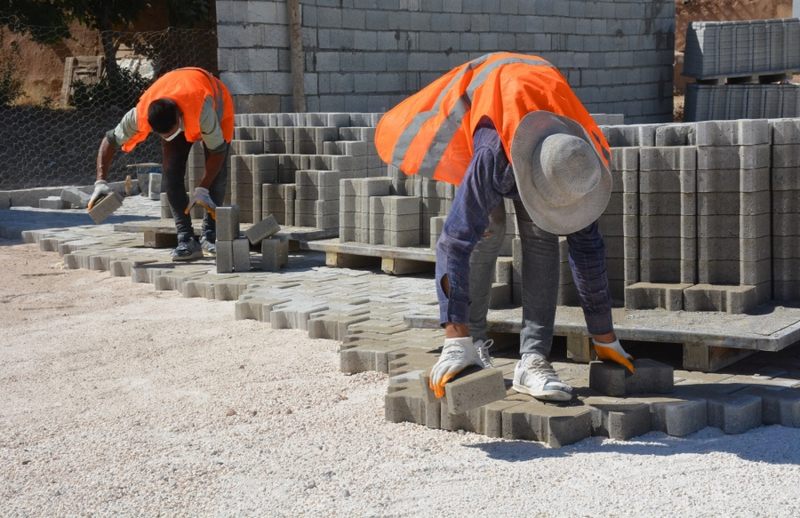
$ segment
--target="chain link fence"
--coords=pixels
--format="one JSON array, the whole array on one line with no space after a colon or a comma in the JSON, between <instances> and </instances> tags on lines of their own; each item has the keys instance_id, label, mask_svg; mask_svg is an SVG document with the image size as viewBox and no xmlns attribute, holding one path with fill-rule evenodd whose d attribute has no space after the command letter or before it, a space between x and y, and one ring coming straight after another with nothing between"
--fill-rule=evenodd
<instances>
[{"instance_id":1,"label":"chain link fence","mask_svg":"<svg viewBox=\"0 0 800 518\"><path fill-rule=\"evenodd\" d=\"M133 32L106 31L98 34L102 44L97 47L111 49L114 59L107 59L104 55L66 57L58 70L49 73L54 81L63 77L60 94L46 97L42 100L33 102L25 95L26 62L18 42L7 44L11 36L25 31L42 36L52 29L54 38L59 28L13 26L16 20L0 19L0 190L5 190L64 185L85 185L93 182L98 145L105 132L115 127L125 113L134 106L142 92L157 78L176 67L196 66L217 73L217 37L214 29L180 29L170 28L161 31ZM129 164L161 161L160 143L153 135L129 154L119 152L115 157L111 173L111 180L123 180ZM31 54L31 46L41 45L26 38L27 55ZM43 54L46 44L41 44Z\"/></svg>"}]
</instances>

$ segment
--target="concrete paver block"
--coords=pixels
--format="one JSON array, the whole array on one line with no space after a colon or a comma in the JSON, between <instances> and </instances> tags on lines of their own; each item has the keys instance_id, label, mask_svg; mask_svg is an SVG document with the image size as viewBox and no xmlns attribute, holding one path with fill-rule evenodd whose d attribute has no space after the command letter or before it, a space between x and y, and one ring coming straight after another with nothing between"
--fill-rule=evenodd
<instances>
[{"instance_id":1,"label":"concrete paver block","mask_svg":"<svg viewBox=\"0 0 800 518\"><path fill-rule=\"evenodd\" d=\"M614 363L594 361L590 363L589 382L590 388L602 394L609 396L620 396L640 394L666 394L672 392L674 382L673 367L650 359L638 359L633 361L636 372L632 375L623 367Z\"/></svg>"},{"instance_id":2,"label":"concrete paver block","mask_svg":"<svg viewBox=\"0 0 800 518\"><path fill-rule=\"evenodd\" d=\"M445 390L448 412L452 414L460 414L481 406L503 398L506 393L505 383L501 370L492 368L484 369L469 369L445 385Z\"/></svg>"},{"instance_id":3,"label":"concrete paver block","mask_svg":"<svg viewBox=\"0 0 800 518\"><path fill-rule=\"evenodd\" d=\"M114 192L106 196L99 201L95 203L93 207L88 212L95 224L100 224L105 220L122 205L123 199L118 193Z\"/></svg>"},{"instance_id":4,"label":"concrete paver block","mask_svg":"<svg viewBox=\"0 0 800 518\"><path fill-rule=\"evenodd\" d=\"M649 406L642 403L629 403L622 399L599 397L589 397L582 401L592 409L593 431L594 435L606 436L612 439L625 440L647 433L651 430L651 419Z\"/></svg>"},{"instance_id":5,"label":"concrete paver block","mask_svg":"<svg viewBox=\"0 0 800 518\"><path fill-rule=\"evenodd\" d=\"M287 238L267 238L261 240L262 268L265 271L277 271L288 263L288 258L289 242Z\"/></svg>"},{"instance_id":6,"label":"concrete paver block","mask_svg":"<svg viewBox=\"0 0 800 518\"><path fill-rule=\"evenodd\" d=\"M590 436L592 431L592 415L591 410L583 406L571 406L563 407L546 404L536 401L525 403L509 407L502 412L503 426L503 437L507 438L535 440L542 442L551 447L559 447L577 442Z\"/></svg>"},{"instance_id":7,"label":"concrete paver block","mask_svg":"<svg viewBox=\"0 0 800 518\"><path fill-rule=\"evenodd\" d=\"M237 272L246 272L250 270L250 247L249 240L245 238L241 238L232 240L233 269Z\"/></svg>"},{"instance_id":8,"label":"concrete paver block","mask_svg":"<svg viewBox=\"0 0 800 518\"><path fill-rule=\"evenodd\" d=\"M74 208L82 209L86 208L90 199L90 195L75 187L67 187L61 191L60 198L65 202L70 204Z\"/></svg>"},{"instance_id":9,"label":"concrete paver block","mask_svg":"<svg viewBox=\"0 0 800 518\"><path fill-rule=\"evenodd\" d=\"M216 208L216 237L218 241L232 241L239 238L240 231L239 226L240 222L239 217L239 209L238 205L232 205L230 206L220 206Z\"/></svg>"},{"instance_id":10,"label":"concrete paver block","mask_svg":"<svg viewBox=\"0 0 800 518\"><path fill-rule=\"evenodd\" d=\"M708 425L721 429L725 434L737 434L745 432L762 424L762 398L751 394L735 394L708 399Z\"/></svg>"},{"instance_id":11,"label":"concrete paver block","mask_svg":"<svg viewBox=\"0 0 800 518\"><path fill-rule=\"evenodd\" d=\"M281 229L274 216L270 214L260 221L254 224L245 232L245 236L247 237L251 244L255 245L277 233Z\"/></svg>"}]
</instances>

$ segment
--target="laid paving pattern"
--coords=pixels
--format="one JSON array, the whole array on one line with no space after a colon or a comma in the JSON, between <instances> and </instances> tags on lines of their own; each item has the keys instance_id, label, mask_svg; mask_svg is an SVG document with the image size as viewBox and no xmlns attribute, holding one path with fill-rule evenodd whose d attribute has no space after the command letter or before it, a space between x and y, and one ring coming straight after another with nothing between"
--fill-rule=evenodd
<instances>
[{"instance_id":1,"label":"laid paving pattern","mask_svg":"<svg viewBox=\"0 0 800 518\"><path fill-rule=\"evenodd\" d=\"M385 403L386 420L397 422L406 421L444 430L467 430L493 437L541 441L555 448L595 435L624 440L655 430L680 437L711 425L729 433L742 433L763 423L800 427L800 348L790 348L778 353L757 356L723 373L707 373L679 370L649 359L637 359L638 375L630 377L619 367L596 362L587 365L561 361L553 364L560 376L574 387L577 397L568 404L546 404L509 389L516 359L497 357L493 369L469 373L459 378L443 399L435 399L427 388L426 373L437 359L444 333L439 329L414 328L408 315L436 312L436 302L429 276L390 276L375 271L325 267L322 254L313 252L293 253L286 268L278 272L250 271L218 275L213 259L187 263L170 263L168 249L144 248L141 233L115 232L112 225L84 226L23 232L24 240L37 243L42 250L60 252L67 267L107 271L116 276L130 276L134 282L151 283L158 290L177 290L185 296L236 301L235 317L267 322L274 328L306 329L311 337L341 340L340 368L345 374L374 370L390 374ZM469 395L494 391L501 377L506 388L495 399L473 407Z\"/></svg>"}]
</instances>

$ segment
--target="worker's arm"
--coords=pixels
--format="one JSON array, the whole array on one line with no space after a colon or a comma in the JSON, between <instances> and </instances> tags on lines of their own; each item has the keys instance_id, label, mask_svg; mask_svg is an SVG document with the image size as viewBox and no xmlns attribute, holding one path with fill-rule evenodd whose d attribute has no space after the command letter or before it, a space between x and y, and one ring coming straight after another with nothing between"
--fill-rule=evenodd
<instances>
[{"instance_id":1,"label":"worker's arm","mask_svg":"<svg viewBox=\"0 0 800 518\"><path fill-rule=\"evenodd\" d=\"M133 136L137 130L136 112L135 108L128 111L119 124L114 129L107 132L105 136L101 139L97 155L96 164L96 176L95 187L87 207L91 209L98 200L109 194L111 190L108 186L107 182L112 162L118 148Z\"/></svg>"}]
</instances>

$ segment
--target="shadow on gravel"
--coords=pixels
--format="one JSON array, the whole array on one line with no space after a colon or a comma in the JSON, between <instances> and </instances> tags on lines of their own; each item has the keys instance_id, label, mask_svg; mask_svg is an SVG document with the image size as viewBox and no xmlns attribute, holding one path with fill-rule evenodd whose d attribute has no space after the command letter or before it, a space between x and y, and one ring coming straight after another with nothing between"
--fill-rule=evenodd
<instances>
[{"instance_id":1,"label":"shadow on gravel","mask_svg":"<svg viewBox=\"0 0 800 518\"><path fill-rule=\"evenodd\" d=\"M662 457L687 454L727 453L748 461L780 465L800 465L800 429L773 425L756 428L743 434L727 435L718 429L709 427L683 438L673 437L657 432L652 432L628 441L604 441L598 437L587 439L578 443L561 448L548 448L539 443L524 441L487 442L466 446L484 451L490 459L508 462L521 462L549 458L557 458L591 453L633 455Z\"/></svg>"},{"instance_id":2,"label":"shadow on gravel","mask_svg":"<svg viewBox=\"0 0 800 518\"><path fill-rule=\"evenodd\" d=\"M91 226L95 224L86 212L62 212L27 210L21 209L0 210L0 238L11 241L0 243L0 246L19 243L22 231L55 228L86 226ZM102 224L114 224L132 221L157 219L152 217L132 215L112 215Z\"/></svg>"}]
</instances>

